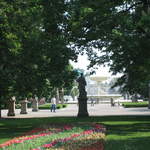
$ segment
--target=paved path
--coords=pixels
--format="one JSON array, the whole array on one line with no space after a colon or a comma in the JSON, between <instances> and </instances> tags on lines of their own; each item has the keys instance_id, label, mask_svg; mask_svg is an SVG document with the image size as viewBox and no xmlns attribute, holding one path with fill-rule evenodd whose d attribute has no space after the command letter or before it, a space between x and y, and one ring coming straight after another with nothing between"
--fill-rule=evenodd
<instances>
[{"instance_id":1,"label":"paved path","mask_svg":"<svg viewBox=\"0 0 150 150\"><path fill-rule=\"evenodd\" d=\"M90 104L88 104L88 111L90 116L103 116L120 115L149 115L150 117L150 110L147 108L146 107L142 108L123 108L118 106L112 107L111 108L110 104L97 104L93 106L90 106ZM2 113L2 117L5 118L29 118L46 117L50 117L67 116L77 116L78 111L78 107L77 104L69 104L67 108L59 109L61 110L56 110L56 113L50 112L50 110L40 110L37 112L32 112L32 110L30 109L28 109L28 114L20 114L20 110L18 108L16 111L16 116L12 117L8 117L7 114L7 110L3 110Z\"/></svg>"}]
</instances>

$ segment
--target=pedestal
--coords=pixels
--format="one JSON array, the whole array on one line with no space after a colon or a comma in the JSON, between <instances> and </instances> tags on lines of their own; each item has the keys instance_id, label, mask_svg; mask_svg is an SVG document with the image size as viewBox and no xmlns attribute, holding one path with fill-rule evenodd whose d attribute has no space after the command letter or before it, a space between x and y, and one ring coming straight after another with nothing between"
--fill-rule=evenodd
<instances>
[{"instance_id":1,"label":"pedestal","mask_svg":"<svg viewBox=\"0 0 150 150\"><path fill-rule=\"evenodd\" d=\"M15 97L12 97L8 102L8 112L7 116L15 116L15 100L16 102Z\"/></svg>"},{"instance_id":2,"label":"pedestal","mask_svg":"<svg viewBox=\"0 0 150 150\"><path fill-rule=\"evenodd\" d=\"M78 111L78 115L76 116L81 117L88 117L89 115L87 109L87 98L78 98L78 103L79 103L78 107L79 105Z\"/></svg>"},{"instance_id":3,"label":"pedestal","mask_svg":"<svg viewBox=\"0 0 150 150\"><path fill-rule=\"evenodd\" d=\"M38 110L38 100L37 99L33 99L32 104L32 110L33 112L37 112Z\"/></svg>"},{"instance_id":4,"label":"pedestal","mask_svg":"<svg viewBox=\"0 0 150 150\"><path fill-rule=\"evenodd\" d=\"M21 110L20 114L27 114L27 105L28 101L26 100L24 100L20 102L21 104Z\"/></svg>"}]
</instances>

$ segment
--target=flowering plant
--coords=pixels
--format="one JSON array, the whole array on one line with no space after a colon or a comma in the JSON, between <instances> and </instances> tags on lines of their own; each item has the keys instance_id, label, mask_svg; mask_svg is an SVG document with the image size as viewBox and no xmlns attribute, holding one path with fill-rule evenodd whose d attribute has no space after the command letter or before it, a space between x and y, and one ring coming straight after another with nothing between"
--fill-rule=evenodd
<instances>
[{"instance_id":1,"label":"flowering plant","mask_svg":"<svg viewBox=\"0 0 150 150\"><path fill-rule=\"evenodd\" d=\"M105 137L105 133L104 135L105 130L104 126L103 126L99 124L93 124L89 123L87 124L65 125L60 127L60 125L46 125L40 128L37 128L33 130L26 133L25 135L6 142L4 144L0 144L0 149L15 150L21 150L19 149L28 150L89 150L103 150L103 141Z\"/></svg>"}]
</instances>

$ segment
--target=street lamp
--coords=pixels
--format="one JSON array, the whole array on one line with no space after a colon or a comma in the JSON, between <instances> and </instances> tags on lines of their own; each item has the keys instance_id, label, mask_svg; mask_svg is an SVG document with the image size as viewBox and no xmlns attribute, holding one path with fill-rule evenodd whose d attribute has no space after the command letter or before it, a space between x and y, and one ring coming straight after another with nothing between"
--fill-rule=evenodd
<instances>
[{"instance_id":1,"label":"street lamp","mask_svg":"<svg viewBox=\"0 0 150 150\"><path fill-rule=\"evenodd\" d=\"M148 105L148 109L150 109L150 82L149 80L148 87L148 98L149 104Z\"/></svg>"}]
</instances>

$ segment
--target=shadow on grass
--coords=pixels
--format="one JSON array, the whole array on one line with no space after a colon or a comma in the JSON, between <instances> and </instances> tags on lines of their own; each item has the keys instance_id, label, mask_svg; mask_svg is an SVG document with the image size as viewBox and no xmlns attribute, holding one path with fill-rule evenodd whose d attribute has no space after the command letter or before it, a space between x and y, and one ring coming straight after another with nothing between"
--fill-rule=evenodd
<instances>
[{"instance_id":1,"label":"shadow on grass","mask_svg":"<svg viewBox=\"0 0 150 150\"><path fill-rule=\"evenodd\" d=\"M134 138L130 138L122 140L118 139L116 140L111 140L113 139L109 140L109 139L107 140L106 140L104 148L106 150L149 150L150 148L150 137L138 137Z\"/></svg>"},{"instance_id":2,"label":"shadow on grass","mask_svg":"<svg viewBox=\"0 0 150 150\"><path fill-rule=\"evenodd\" d=\"M137 123L130 125L131 124L127 125L129 124L122 125L124 124L112 125L107 125L107 134L111 134L109 133L113 134L122 135L131 134L135 132L150 132L150 121L149 123L145 123L139 122L141 123Z\"/></svg>"}]
</instances>

